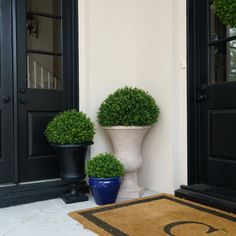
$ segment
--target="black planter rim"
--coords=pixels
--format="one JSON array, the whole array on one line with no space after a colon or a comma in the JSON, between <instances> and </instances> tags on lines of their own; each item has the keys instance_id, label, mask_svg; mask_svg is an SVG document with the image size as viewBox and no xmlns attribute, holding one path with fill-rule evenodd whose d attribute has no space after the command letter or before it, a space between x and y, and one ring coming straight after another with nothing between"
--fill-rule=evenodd
<instances>
[{"instance_id":1,"label":"black planter rim","mask_svg":"<svg viewBox=\"0 0 236 236\"><path fill-rule=\"evenodd\" d=\"M89 177L91 176L87 177L92 180L103 181L110 181L120 179L122 178L122 176L112 177L107 178L103 178Z\"/></svg>"},{"instance_id":2,"label":"black planter rim","mask_svg":"<svg viewBox=\"0 0 236 236\"><path fill-rule=\"evenodd\" d=\"M91 142L83 142L85 143L75 144L61 144L51 143L50 145L53 147L70 148L85 147L89 146L95 143Z\"/></svg>"}]
</instances>

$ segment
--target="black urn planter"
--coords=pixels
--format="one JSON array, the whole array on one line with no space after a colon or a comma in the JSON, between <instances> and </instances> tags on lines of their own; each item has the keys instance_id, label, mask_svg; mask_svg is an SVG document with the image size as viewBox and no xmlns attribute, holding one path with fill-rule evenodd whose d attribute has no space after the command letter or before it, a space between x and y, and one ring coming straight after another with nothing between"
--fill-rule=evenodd
<instances>
[{"instance_id":1,"label":"black urn planter","mask_svg":"<svg viewBox=\"0 0 236 236\"><path fill-rule=\"evenodd\" d=\"M59 155L60 163L60 175L62 179L63 180L68 183L69 187L70 188L68 192L63 195L61 197L65 203L72 203L86 201L88 200L88 198L85 194L78 191L77 185L86 177L85 170L85 162L87 151L89 146L93 144L94 143L81 143L83 144L71 145L67 145L51 144L51 145L57 153Z\"/></svg>"}]
</instances>

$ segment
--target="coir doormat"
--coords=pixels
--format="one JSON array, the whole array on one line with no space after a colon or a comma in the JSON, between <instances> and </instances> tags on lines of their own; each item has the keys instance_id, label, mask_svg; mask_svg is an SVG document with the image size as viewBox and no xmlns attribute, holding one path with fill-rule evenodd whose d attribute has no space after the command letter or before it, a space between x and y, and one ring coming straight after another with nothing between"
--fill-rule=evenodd
<instances>
[{"instance_id":1,"label":"coir doormat","mask_svg":"<svg viewBox=\"0 0 236 236\"><path fill-rule=\"evenodd\" d=\"M121 236L175 236L225 236L236 236L236 215L228 213L188 201L184 200L165 194L161 194L150 197L124 202L117 204L108 205L82 211L76 211L68 214L73 218L82 224L87 228L99 235L106 236L110 235Z\"/></svg>"}]
</instances>

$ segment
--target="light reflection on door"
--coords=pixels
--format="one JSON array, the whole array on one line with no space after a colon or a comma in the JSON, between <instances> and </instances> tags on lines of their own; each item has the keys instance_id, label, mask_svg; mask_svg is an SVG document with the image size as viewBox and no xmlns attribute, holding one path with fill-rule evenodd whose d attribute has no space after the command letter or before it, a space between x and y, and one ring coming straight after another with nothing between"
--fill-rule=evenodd
<instances>
[{"instance_id":1,"label":"light reflection on door","mask_svg":"<svg viewBox=\"0 0 236 236\"><path fill-rule=\"evenodd\" d=\"M215 13L213 3L210 7L209 22L210 20L210 32L209 41L213 43L209 52L210 58L210 79L209 83L211 84L236 81L236 40L230 40L230 37L236 36L236 29L228 25L223 24ZM220 43L214 43L223 39L224 42ZM228 41L224 41L226 38Z\"/></svg>"}]
</instances>

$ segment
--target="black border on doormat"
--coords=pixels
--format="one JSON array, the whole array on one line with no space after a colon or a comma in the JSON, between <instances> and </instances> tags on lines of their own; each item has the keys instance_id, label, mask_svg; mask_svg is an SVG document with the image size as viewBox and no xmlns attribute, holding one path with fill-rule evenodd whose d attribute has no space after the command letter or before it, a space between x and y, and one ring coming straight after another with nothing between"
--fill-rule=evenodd
<instances>
[{"instance_id":1,"label":"black border on doormat","mask_svg":"<svg viewBox=\"0 0 236 236\"><path fill-rule=\"evenodd\" d=\"M82 212L77 212L77 213L96 225L104 230L109 233L116 236L128 236L127 234L114 227L107 223L94 216L94 214L119 208L125 207L142 203L159 200L165 199L184 205L195 209L201 211L209 213L219 217L221 217L233 222L236 222L236 217L224 214L225 213L220 212L197 205L193 204L192 203L183 201L183 200L170 197L163 195L165 196L159 196L148 198L143 199L131 202L127 202L110 206L95 209L89 210Z\"/></svg>"}]
</instances>

